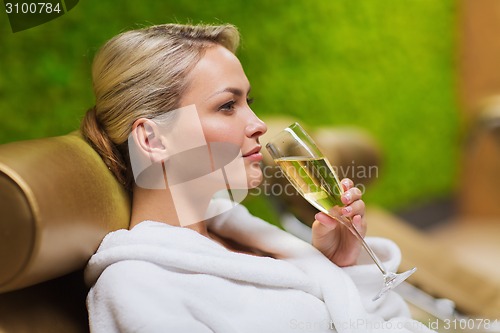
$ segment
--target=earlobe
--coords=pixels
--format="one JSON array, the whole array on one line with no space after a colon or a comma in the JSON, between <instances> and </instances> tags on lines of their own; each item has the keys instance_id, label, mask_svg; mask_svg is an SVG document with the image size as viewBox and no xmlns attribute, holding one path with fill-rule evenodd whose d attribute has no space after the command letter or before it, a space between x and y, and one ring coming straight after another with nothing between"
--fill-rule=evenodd
<instances>
[{"instance_id":1,"label":"earlobe","mask_svg":"<svg viewBox=\"0 0 500 333\"><path fill-rule=\"evenodd\" d=\"M132 134L134 143L144 155L148 155L151 162L159 162L168 158L166 147L163 143L163 139L158 127L154 122L149 119L141 118L133 123Z\"/></svg>"}]
</instances>

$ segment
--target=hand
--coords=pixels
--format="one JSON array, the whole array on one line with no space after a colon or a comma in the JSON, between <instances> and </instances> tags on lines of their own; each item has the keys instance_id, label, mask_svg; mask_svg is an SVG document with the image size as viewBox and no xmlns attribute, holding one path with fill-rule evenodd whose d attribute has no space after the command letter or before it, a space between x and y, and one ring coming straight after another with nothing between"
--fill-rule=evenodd
<instances>
[{"instance_id":1,"label":"hand","mask_svg":"<svg viewBox=\"0 0 500 333\"><path fill-rule=\"evenodd\" d=\"M315 215L315 220L312 226L312 244L328 258L334 263L341 267L353 265L355 264L361 250L361 244L351 231L340 223L340 222L324 213L321 212ZM343 216L352 218L353 225L363 238L365 236L367 227L363 218L365 211L365 204L361 199L362 195L361 190L355 187L353 183L350 179L344 178L341 183L345 191L341 198L345 206L340 210ZM338 211L331 210L334 216L338 215Z\"/></svg>"}]
</instances>

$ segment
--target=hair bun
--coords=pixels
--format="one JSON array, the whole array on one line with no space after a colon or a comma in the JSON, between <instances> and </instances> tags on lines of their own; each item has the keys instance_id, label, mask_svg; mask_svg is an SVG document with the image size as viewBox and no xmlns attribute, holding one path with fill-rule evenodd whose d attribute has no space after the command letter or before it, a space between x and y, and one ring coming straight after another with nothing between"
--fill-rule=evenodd
<instances>
[{"instance_id":1,"label":"hair bun","mask_svg":"<svg viewBox=\"0 0 500 333\"><path fill-rule=\"evenodd\" d=\"M116 178L121 184L126 185L126 178L125 173L126 167L122 157L115 143L111 140L106 131L101 124L98 117L96 108L95 106L89 109L88 109L81 124L80 130L83 136L90 145L98 152L110 171L112 171Z\"/></svg>"}]
</instances>

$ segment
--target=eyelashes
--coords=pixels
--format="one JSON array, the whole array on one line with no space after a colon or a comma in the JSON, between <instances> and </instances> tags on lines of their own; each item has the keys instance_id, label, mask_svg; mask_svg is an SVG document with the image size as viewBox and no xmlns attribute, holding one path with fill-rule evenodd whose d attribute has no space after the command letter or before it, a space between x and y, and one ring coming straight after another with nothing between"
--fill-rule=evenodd
<instances>
[{"instance_id":1,"label":"eyelashes","mask_svg":"<svg viewBox=\"0 0 500 333\"><path fill-rule=\"evenodd\" d=\"M233 111L235 110L235 106L237 102L235 100L231 100L219 106L218 110L221 111ZM250 105L254 102L254 99L252 98L247 98L246 101L247 104Z\"/></svg>"},{"instance_id":2,"label":"eyelashes","mask_svg":"<svg viewBox=\"0 0 500 333\"><path fill-rule=\"evenodd\" d=\"M234 100L228 101L230 102L225 103L218 108L219 111L230 111L234 110L234 107L236 102Z\"/></svg>"}]
</instances>

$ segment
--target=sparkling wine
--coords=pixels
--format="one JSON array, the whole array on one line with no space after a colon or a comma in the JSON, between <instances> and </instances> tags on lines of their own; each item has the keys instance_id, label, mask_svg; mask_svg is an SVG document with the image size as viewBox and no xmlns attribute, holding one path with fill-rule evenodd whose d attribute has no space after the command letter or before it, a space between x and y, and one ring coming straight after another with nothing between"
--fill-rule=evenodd
<instances>
[{"instance_id":1,"label":"sparkling wine","mask_svg":"<svg viewBox=\"0 0 500 333\"><path fill-rule=\"evenodd\" d=\"M335 206L339 207L344 206L340 199L343 192L342 187L336 174L326 158L285 157L274 160L281 169L287 178L294 186L303 197L319 210L326 213Z\"/></svg>"}]
</instances>

